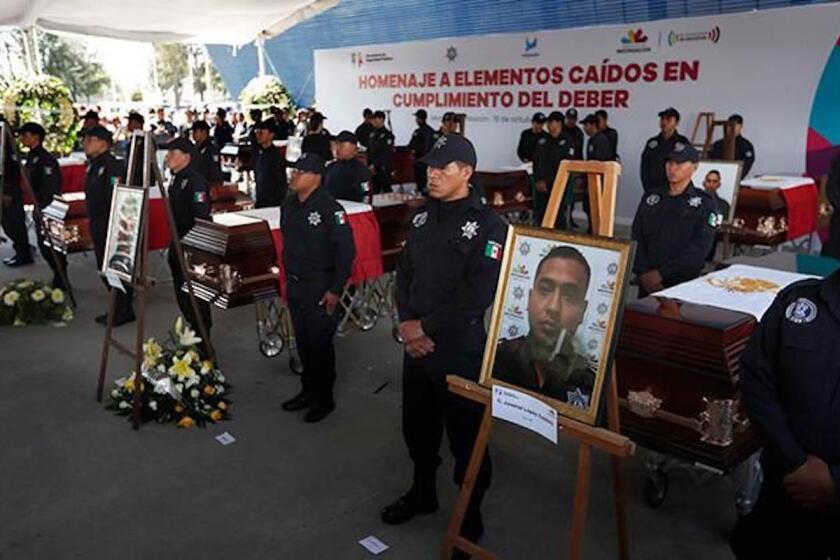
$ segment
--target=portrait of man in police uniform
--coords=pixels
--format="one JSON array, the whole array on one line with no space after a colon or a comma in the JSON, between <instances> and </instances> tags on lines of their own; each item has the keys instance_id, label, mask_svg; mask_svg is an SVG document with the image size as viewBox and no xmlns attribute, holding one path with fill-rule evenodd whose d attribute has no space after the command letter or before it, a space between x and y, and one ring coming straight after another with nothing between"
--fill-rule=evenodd
<instances>
[{"instance_id":1,"label":"portrait of man in police uniform","mask_svg":"<svg viewBox=\"0 0 840 560\"><path fill-rule=\"evenodd\" d=\"M500 382L543 398L560 411L576 418L594 422L607 363L616 312L620 305L629 248L624 243L614 251L609 248L586 245L603 242L553 231L519 227L503 268L505 286L499 288L491 331L495 346L485 351L484 383Z\"/></svg>"}]
</instances>

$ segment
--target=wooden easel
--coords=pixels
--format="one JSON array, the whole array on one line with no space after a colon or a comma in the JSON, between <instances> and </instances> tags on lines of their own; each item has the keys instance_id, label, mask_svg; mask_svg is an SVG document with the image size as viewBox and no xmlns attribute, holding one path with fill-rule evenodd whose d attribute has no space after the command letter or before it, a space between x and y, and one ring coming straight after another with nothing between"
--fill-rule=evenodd
<instances>
[{"instance_id":1,"label":"wooden easel","mask_svg":"<svg viewBox=\"0 0 840 560\"><path fill-rule=\"evenodd\" d=\"M735 136L733 131L727 120L716 120L714 112L702 112L698 114L692 133L691 140L692 145L701 151L701 155L703 159L707 158L712 145L714 141L715 129L719 127L723 129L724 149L723 159L728 160L735 160ZM703 127L705 135L702 142L698 142L698 133Z\"/></svg>"},{"instance_id":2,"label":"wooden easel","mask_svg":"<svg viewBox=\"0 0 840 560\"><path fill-rule=\"evenodd\" d=\"M33 220L40 233L39 239L49 248L50 257L67 293L73 308L77 307L74 293L65 269L60 263L53 243L49 240L49 236L39 204L27 175L22 165L19 166L24 190L29 196L33 202ZM4 192L5 182L5 159L8 145L18 157L18 161L20 165L20 155L8 124L6 121L0 123L0 161L0 175L2 175L2 184L0 184L0 200Z\"/></svg>"},{"instance_id":3,"label":"wooden easel","mask_svg":"<svg viewBox=\"0 0 840 560\"><path fill-rule=\"evenodd\" d=\"M214 354L207 329L199 312L172 211L162 177L155 160L155 145L151 132L147 131L143 134L142 175L142 186L146 192L143 204L140 239L141 246L135 265L134 279L132 285L136 293L137 321L134 350L112 337L113 326L116 309L116 288L111 287L105 334L103 340L96 398L101 403L110 349L113 348L134 360L135 382L135 389L133 393L132 419L133 429L139 429L141 412L143 347L145 331L147 292L154 284L148 276L150 203L150 191L153 179L158 184L166 214L172 242L188 293L200 336L209 358L214 361ZM126 183L130 184L138 157L138 139L141 135L136 133L131 140L128 164L126 172Z\"/></svg>"},{"instance_id":4,"label":"wooden easel","mask_svg":"<svg viewBox=\"0 0 840 560\"><path fill-rule=\"evenodd\" d=\"M613 482L615 501L619 557L623 560L629 559L629 553L624 494L623 460L634 453L636 444L620 434L619 405L615 366L613 365L606 395L608 429L594 427L558 414L558 433L579 441L579 451L571 533L570 559L581 560L583 553L583 542L589 497L592 448L604 450L612 456ZM484 412L465 476L454 509L441 552L441 559L449 560L456 548L484 560L498 560L497 556L460 535L461 529L490 436L492 421L491 390L476 383L451 374L446 378L451 392L484 405ZM617 162L593 162L564 160L561 164L553 186L541 227L553 228L570 174L578 173L587 175L592 219L592 229L596 234L610 237L614 236L614 214L618 176L622 168Z\"/></svg>"}]
</instances>

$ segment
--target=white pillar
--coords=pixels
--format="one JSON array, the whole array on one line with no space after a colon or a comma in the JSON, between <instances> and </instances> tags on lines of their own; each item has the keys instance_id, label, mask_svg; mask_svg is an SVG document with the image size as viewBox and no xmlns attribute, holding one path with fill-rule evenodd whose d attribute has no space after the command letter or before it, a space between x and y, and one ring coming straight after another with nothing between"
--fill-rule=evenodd
<instances>
[{"instance_id":1,"label":"white pillar","mask_svg":"<svg viewBox=\"0 0 840 560\"><path fill-rule=\"evenodd\" d=\"M265 37L261 34L256 37L255 43L257 50L258 72L259 77L265 76Z\"/></svg>"}]
</instances>

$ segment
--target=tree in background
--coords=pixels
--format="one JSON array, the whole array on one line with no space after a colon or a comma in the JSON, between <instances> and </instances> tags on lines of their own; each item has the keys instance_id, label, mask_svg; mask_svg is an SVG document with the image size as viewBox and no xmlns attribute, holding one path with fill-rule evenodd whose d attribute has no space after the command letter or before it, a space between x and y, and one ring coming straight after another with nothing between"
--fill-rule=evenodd
<instances>
[{"instance_id":1,"label":"tree in background","mask_svg":"<svg viewBox=\"0 0 840 560\"><path fill-rule=\"evenodd\" d=\"M202 103L205 102L205 94L211 94L217 92L227 98L227 91L223 79L212 62L206 54L206 51L200 45L191 45L188 47L191 57L192 79L193 91L198 94ZM207 79L208 65L209 63L210 83L208 88Z\"/></svg>"},{"instance_id":2,"label":"tree in background","mask_svg":"<svg viewBox=\"0 0 840 560\"><path fill-rule=\"evenodd\" d=\"M86 99L88 102L93 97L100 95L110 86L110 80L101 63L95 61L87 54L85 46L79 41L46 33L41 36L39 43L43 65L43 73L60 78L65 83L76 100Z\"/></svg>"},{"instance_id":3,"label":"tree in background","mask_svg":"<svg viewBox=\"0 0 840 560\"><path fill-rule=\"evenodd\" d=\"M171 90L174 96L175 107L180 107L181 97L183 90L183 82L188 78L189 72L188 61L189 53L186 45L180 43L154 44L155 56L155 69L158 87L163 95Z\"/></svg>"}]
</instances>

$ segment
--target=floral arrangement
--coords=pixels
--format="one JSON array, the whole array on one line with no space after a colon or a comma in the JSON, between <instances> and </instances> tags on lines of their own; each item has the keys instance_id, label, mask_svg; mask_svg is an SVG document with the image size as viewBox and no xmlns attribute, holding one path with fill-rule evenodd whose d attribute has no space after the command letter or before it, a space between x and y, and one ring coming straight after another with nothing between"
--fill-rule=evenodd
<instances>
[{"instance_id":1,"label":"floral arrangement","mask_svg":"<svg viewBox=\"0 0 840 560\"><path fill-rule=\"evenodd\" d=\"M44 144L46 149L51 152L66 155L70 153L76 140L79 124L69 88L57 77L45 75L14 79L2 94L3 114L15 130L28 121L39 122L46 130L47 134Z\"/></svg>"},{"instance_id":2,"label":"floral arrangement","mask_svg":"<svg viewBox=\"0 0 840 560\"><path fill-rule=\"evenodd\" d=\"M65 292L59 289L54 289L43 283L31 280L21 279L12 282L0 287L0 325L24 326L29 325L42 325L51 323L56 326L64 326L74 318L72 309L67 305Z\"/></svg>"},{"instance_id":3,"label":"floral arrangement","mask_svg":"<svg viewBox=\"0 0 840 560\"><path fill-rule=\"evenodd\" d=\"M240 102L244 111L254 108L267 108L273 105L279 108L287 108L294 114L295 108L288 89L283 85L277 77L269 75L254 77L245 87L240 94Z\"/></svg>"},{"instance_id":4,"label":"floral arrangement","mask_svg":"<svg viewBox=\"0 0 840 560\"><path fill-rule=\"evenodd\" d=\"M184 320L179 316L166 343L162 344L151 338L143 344L143 360L139 384L137 373L133 371L130 376L116 381L107 408L121 415L130 415L133 409L134 392L139 389L141 393L141 420L163 423L174 422L180 428L203 427L207 424L229 419L231 403L228 397L231 389L221 371L208 359L202 359L199 345L202 341Z\"/></svg>"}]
</instances>

